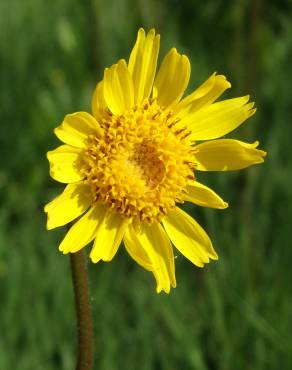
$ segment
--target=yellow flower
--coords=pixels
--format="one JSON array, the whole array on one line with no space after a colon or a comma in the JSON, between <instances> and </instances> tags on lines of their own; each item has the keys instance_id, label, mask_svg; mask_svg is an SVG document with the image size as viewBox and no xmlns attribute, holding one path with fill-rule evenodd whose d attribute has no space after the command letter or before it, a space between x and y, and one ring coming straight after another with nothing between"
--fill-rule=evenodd
<instances>
[{"instance_id":1,"label":"yellow flower","mask_svg":"<svg viewBox=\"0 0 292 370\"><path fill-rule=\"evenodd\" d=\"M214 74L191 94L183 98L190 76L190 64L187 57L178 53L176 49L171 49L165 57L157 74L156 69L160 39L153 29L146 34L141 28L128 62L122 60L105 70L103 80L98 83L92 98L92 114L81 112L67 115L61 125L55 129L56 136L65 144L48 153L52 178L67 185L63 193L44 207L48 215L47 228L52 229L66 224L80 217L67 233L59 247L64 254L77 252L90 242L94 241L90 256L93 262L112 260L122 241L131 257L144 268L153 273L157 283L157 292L164 291L168 293L176 284L173 249L172 244L188 259L201 268L211 259L218 260L217 255L208 236L199 224L176 205L188 201L200 206L223 209L229 206L214 191L197 181L197 171L220 171L241 169L262 162L266 152L257 149L258 142L250 144L230 139L218 139L236 128L255 113L254 104L249 102L248 96L213 103L223 92L231 86L224 76Z\"/></svg>"}]
</instances>

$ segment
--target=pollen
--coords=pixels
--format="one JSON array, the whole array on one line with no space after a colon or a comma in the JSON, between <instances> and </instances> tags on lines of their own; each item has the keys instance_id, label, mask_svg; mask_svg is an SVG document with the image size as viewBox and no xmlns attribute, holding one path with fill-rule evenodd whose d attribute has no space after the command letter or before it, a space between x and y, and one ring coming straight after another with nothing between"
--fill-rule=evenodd
<instances>
[{"instance_id":1,"label":"pollen","mask_svg":"<svg viewBox=\"0 0 292 370\"><path fill-rule=\"evenodd\" d=\"M166 111L158 105L155 99L147 99L141 104L135 106L119 116L106 111L99 123L103 130L103 136L90 135L87 140L86 147L81 154L79 166L86 183L90 185L93 202L102 202L113 210L128 218L142 222L150 223L155 220L160 221L167 213L169 209L174 208L176 203L183 203L183 196L184 190L189 181L194 178L193 174L194 168L194 158L191 145L188 137L189 133L185 128L181 127L171 111Z\"/></svg>"}]
</instances>

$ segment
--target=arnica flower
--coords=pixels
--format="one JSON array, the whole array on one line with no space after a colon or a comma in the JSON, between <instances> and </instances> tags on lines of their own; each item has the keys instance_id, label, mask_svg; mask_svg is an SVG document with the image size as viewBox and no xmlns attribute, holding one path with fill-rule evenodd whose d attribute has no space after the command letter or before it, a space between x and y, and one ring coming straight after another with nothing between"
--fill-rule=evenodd
<instances>
[{"instance_id":1,"label":"arnica flower","mask_svg":"<svg viewBox=\"0 0 292 370\"><path fill-rule=\"evenodd\" d=\"M223 209L229 205L215 192L198 181L199 171L221 171L241 169L262 162L266 152L257 149L258 142L250 143L229 139L218 139L235 129L255 113L254 103L249 102L249 96L215 102L222 93L231 86L224 76L214 74L190 95L183 97L189 82L191 69L189 59L174 48L165 56L156 74L160 38L152 28L146 35L144 29L139 29L135 44L128 61L122 59L109 68L105 68L103 80L97 84L92 99L92 113L78 112L67 115L61 125L55 129L55 134L65 144L48 153L51 177L59 182L68 184L62 194L45 206L45 211L48 215L47 228L51 229L67 224L78 218L61 242L59 248L64 254L76 252L93 241L90 257L93 262L112 260L122 242L130 256L145 269L152 272L157 282L157 292L164 291L168 293L176 284L173 246L195 265L201 267L212 259L217 260L217 255L207 234L198 223L178 206L187 201L199 206Z\"/></svg>"}]
</instances>

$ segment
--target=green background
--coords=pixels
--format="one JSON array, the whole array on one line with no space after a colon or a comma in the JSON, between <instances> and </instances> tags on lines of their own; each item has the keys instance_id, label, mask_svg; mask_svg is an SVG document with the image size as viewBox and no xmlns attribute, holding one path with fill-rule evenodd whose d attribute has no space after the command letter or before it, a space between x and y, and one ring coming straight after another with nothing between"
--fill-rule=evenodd
<instances>
[{"instance_id":1,"label":"green background","mask_svg":"<svg viewBox=\"0 0 292 370\"><path fill-rule=\"evenodd\" d=\"M155 27L162 36L161 56L172 46L190 57L192 66L191 90L216 71L225 74L232 83L232 88L224 97L234 97L250 93L258 108L257 114L230 136L251 142L257 139L268 153L265 164L240 172L199 174L199 180L212 186L231 206L225 211L187 207L209 233L220 258L203 269L196 268L179 254L176 260L178 286L170 295L156 294L153 277L131 260L122 248L112 263L89 264L96 335L95 369L108 370L157 369L174 370L190 370L292 369L292 269L292 166L291 138L292 134L292 2L288 0L260 1L216 1L70 0L47 1L35 0L0 0L0 162L0 370L73 369L76 355L74 310L68 257L59 253L57 247L66 229L46 232L43 206L62 190L61 186L49 178L46 152L59 144L52 131L67 113L90 109L90 96L105 67L114 63L120 58L127 58L139 27Z\"/></svg>"}]
</instances>

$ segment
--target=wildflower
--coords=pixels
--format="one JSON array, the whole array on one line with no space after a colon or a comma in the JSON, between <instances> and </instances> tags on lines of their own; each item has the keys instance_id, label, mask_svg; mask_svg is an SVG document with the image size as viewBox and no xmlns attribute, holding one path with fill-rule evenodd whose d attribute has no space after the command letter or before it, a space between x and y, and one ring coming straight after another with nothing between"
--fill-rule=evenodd
<instances>
[{"instance_id":1,"label":"wildflower","mask_svg":"<svg viewBox=\"0 0 292 370\"><path fill-rule=\"evenodd\" d=\"M123 59L104 71L104 78L97 85L92 98L92 114L81 112L67 115L61 125L55 129L55 134L65 144L48 153L51 178L67 185L63 193L46 205L45 211L48 215L47 228L52 229L79 218L67 233L59 247L64 254L77 252L93 240L90 257L93 262L112 260L122 241L131 257L144 268L152 272L157 282L157 292L164 291L168 293L176 284L174 258L172 244L188 259L197 266L202 267L212 259L217 260L217 255L208 236L201 226L177 205L188 201L200 206L223 209L229 206L218 194L197 180L197 171L221 171L241 169L262 162L266 152L257 149L258 141L252 144L230 139L218 139L236 128L255 113L254 103L249 103L249 96L214 102L230 85L224 76L214 74L190 95L183 97L190 78L190 63L187 57L178 53L174 47L165 57L157 74L156 69L160 39L153 29L146 34L141 28L128 62Z\"/></svg>"}]
</instances>

